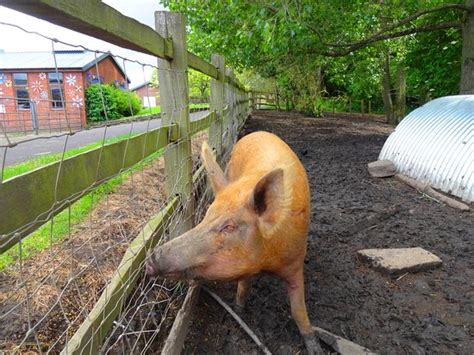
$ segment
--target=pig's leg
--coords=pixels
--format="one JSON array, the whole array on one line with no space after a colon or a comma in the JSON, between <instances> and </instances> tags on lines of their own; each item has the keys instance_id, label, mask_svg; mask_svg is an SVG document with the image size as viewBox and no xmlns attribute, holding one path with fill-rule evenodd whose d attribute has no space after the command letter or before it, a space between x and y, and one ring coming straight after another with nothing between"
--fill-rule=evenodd
<instances>
[{"instance_id":1,"label":"pig's leg","mask_svg":"<svg viewBox=\"0 0 474 355\"><path fill-rule=\"evenodd\" d=\"M238 282L237 292L236 295L235 300L235 304L240 308L244 308L245 306L246 297L250 288L251 284L251 280L250 278L246 278L239 281Z\"/></svg>"},{"instance_id":2,"label":"pig's leg","mask_svg":"<svg viewBox=\"0 0 474 355\"><path fill-rule=\"evenodd\" d=\"M318 354L324 354L321 348L318 340L310 323L305 305L304 286L303 268L302 268L291 276L285 278L290 301L292 317L293 317L298 327L300 332L304 339L307 350L309 355Z\"/></svg>"}]
</instances>

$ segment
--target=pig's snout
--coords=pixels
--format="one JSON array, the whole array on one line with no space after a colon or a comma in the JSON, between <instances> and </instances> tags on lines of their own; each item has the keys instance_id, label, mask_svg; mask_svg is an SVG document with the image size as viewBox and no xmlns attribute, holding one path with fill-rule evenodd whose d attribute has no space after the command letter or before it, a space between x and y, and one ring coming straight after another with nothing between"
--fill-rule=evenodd
<instances>
[{"instance_id":1,"label":"pig's snout","mask_svg":"<svg viewBox=\"0 0 474 355\"><path fill-rule=\"evenodd\" d=\"M158 247L151 253L147 261L146 262L146 274L149 276L157 276L159 273L159 266L158 262L159 262L162 252L162 248Z\"/></svg>"}]
</instances>

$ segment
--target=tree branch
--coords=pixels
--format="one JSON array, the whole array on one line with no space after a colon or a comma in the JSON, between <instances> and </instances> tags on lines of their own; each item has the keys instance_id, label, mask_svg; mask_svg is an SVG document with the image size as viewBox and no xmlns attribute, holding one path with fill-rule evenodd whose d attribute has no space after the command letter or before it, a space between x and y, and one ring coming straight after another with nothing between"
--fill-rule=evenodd
<instances>
[{"instance_id":1,"label":"tree branch","mask_svg":"<svg viewBox=\"0 0 474 355\"><path fill-rule=\"evenodd\" d=\"M427 32L445 29L454 28L460 28L461 24L455 20L451 22L447 22L436 24L432 24L413 28L401 31L383 34L384 35L373 36L365 39L358 42L354 42L351 46L339 51L325 51L319 53L322 55L332 57L339 57L347 55L364 47L370 44L384 40L397 38L416 33Z\"/></svg>"},{"instance_id":2,"label":"tree branch","mask_svg":"<svg viewBox=\"0 0 474 355\"><path fill-rule=\"evenodd\" d=\"M469 9L465 6L461 4L445 4L433 8L419 11L405 18L394 24L390 25L368 37L359 41L352 42L343 44L334 44L326 43L323 45L330 47L338 48L353 47L358 45L359 43L364 42L372 43L381 40L389 32L397 28L407 24L416 19L427 14L452 9L457 10L468 11ZM307 26L311 31L314 31L320 38L321 34L314 29Z\"/></svg>"}]
</instances>

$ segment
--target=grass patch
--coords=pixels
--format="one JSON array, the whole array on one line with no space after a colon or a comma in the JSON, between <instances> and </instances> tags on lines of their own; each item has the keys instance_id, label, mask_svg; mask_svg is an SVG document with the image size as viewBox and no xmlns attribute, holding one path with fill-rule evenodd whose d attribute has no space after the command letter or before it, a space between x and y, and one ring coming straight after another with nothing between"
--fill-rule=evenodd
<instances>
[{"instance_id":1,"label":"grass patch","mask_svg":"<svg viewBox=\"0 0 474 355\"><path fill-rule=\"evenodd\" d=\"M22 240L22 256L23 260L28 258L56 243L61 241L73 231L73 226L83 221L98 202L109 193L113 192L115 188L119 185L133 172L148 164L163 153L163 149L152 154L144 160L128 171L113 178L99 186L98 188L84 196L67 208L55 216L52 221L47 222L28 236ZM61 159L63 153L59 153L41 157L10 167L6 167L4 173L5 178L9 178L57 161ZM18 244L0 255L0 271L17 262L20 256ZM98 142L86 146L69 150L65 153L65 157L70 157L101 146L103 144ZM126 139L131 135L127 134L106 140L106 144L110 144L122 140ZM140 132L132 135L133 136L140 134Z\"/></svg>"},{"instance_id":2,"label":"grass patch","mask_svg":"<svg viewBox=\"0 0 474 355\"><path fill-rule=\"evenodd\" d=\"M33 170L41 167L61 160L62 156L62 152L42 156L20 163L16 165L5 167L3 173L3 180L5 180L13 177ZM71 149L66 151L64 155L65 159L93 149L100 147L102 144L102 142L96 142L80 147ZM105 144L109 144L136 136L141 133L133 133L132 135L126 134L110 138L105 141Z\"/></svg>"},{"instance_id":3,"label":"grass patch","mask_svg":"<svg viewBox=\"0 0 474 355\"><path fill-rule=\"evenodd\" d=\"M138 112L138 116L148 115L153 114L157 114L161 113L161 108L160 106L156 106L154 107L149 107L143 108Z\"/></svg>"},{"instance_id":4,"label":"grass patch","mask_svg":"<svg viewBox=\"0 0 474 355\"><path fill-rule=\"evenodd\" d=\"M148 108L150 107L144 108L139 112L137 116L140 116L153 114L157 114L161 113L161 107L159 106L155 106L155 107ZM207 103L199 103L197 104L190 104L190 109L207 109L209 108L209 104Z\"/></svg>"}]
</instances>

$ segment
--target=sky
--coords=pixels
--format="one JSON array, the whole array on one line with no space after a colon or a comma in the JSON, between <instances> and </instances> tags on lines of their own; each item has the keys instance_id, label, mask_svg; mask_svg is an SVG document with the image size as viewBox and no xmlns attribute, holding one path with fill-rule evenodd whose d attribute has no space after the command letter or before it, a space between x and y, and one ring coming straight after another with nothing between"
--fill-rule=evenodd
<instances>
[{"instance_id":1,"label":"sky","mask_svg":"<svg viewBox=\"0 0 474 355\"><path fill-rule=\"evenodd\" d=\"M0 6L0 22L3 22L20 26L29 31L35 31L52 38L56 38L65 42L76 44L81 44L88 48L104 51L110 51L115 54L144 63L156 65L157 61L154 57L134 51L122 48L80 33L70 30L13 10ZM37 35L25 33L21 30L0 24L0 49L9 52L34 51L51 51L52 47L51 41L43 38ZM103 2L114 8L124 14L135 19L144 24L154 28L154 11L165 9L157 0L103 0ZM126 71L131 81L130 87L138 86L151 78L152 67L145 67L145 76L141 65L127 62L126 65ZM55 49L75 49L59 44L55 44ZM117 60L122 65L122 59Z\"/></svg>"}]
</instances>

